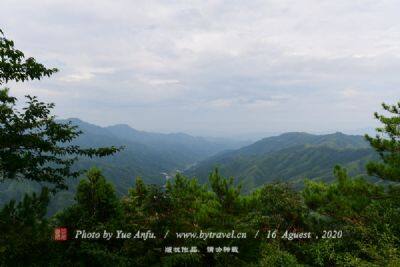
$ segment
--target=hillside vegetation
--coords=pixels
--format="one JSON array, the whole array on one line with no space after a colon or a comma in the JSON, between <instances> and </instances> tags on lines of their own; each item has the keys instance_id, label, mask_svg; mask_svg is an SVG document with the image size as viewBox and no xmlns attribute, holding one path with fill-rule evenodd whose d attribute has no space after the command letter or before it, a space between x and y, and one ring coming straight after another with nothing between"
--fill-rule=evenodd
<instances>
[{"instance_id":1,"label":"hillside vegetation","mask_svg":"<svg viewBox=\"0 0 400 267\"><path fill-rule=\"evenodd\" d=\"M102 127L76 119L60 120L60 124L69 122L80 129L83 133L69 144L85 148L115 146L123 146L123 150L113 156L102 158L79 157L72 167L73 170L87 169L95 165L106 175L108 180L115 186L118 195L126 195L129 188L133 186L137 177L141 177L147 183L151 184L164 185L168 176L197 162L221 151L238 147L243 143L225 139L221 139L217 142L180 133L174 134L165 134L145 132L136 130L126 125L118 125L106 127ZM25 193L38 191L42 185L31 181L24 181L8 180L0 184L0 205L12 199L20 200ZM69 187L68 191L59 192L52 200L49 209L51 214L73 203L73 198L79 179L67 179L66 183Z\"/></svg>"},{"instance_id":2,"label":"hillside vegetation","mask_svg":"<svg viewBox=\"0 0 400 267\"><path fill-rule=\"evenodd\" d=\"M315 135L304 133L287 133L279 136L265 138L255 143L237 150L231 151L214 156L199 163L185 172L186 175L197 178L202 182L206 182L208 176L209 170L218 167L222 175L236 177L238 182L241 182L245 190L248 191L269 182L278 181L293 182L300 186L302 182L305 178L321 180L329 182L333 180L332 170L335 165L339 164L346 167L351 175L357 175L366 174L365 166L366 162L377 157L374 151L370 148L365 140L363 136L352 136L339 133L324 135Z\"/></svg>"}]
</instances>

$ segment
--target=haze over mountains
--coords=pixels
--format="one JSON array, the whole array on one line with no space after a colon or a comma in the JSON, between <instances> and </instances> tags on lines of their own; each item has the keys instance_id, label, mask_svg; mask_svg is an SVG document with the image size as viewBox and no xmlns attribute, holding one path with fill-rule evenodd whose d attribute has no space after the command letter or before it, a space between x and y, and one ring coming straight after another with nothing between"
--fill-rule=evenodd
<instances>
[{"instance_id":1,"label":"haze over mountains","mask_svg":"<svg viewBox=\"0 0 400 267\"><path fill-rule=\"evenodd\" d=\"M237 141L226 139L208 140L201 137L195 137L182 133L164 134L139 131L122 124L106 127L101 127L76 119L69 119L73 124L78 126L84 133L74 142L82 147L119 146L125 146L124 150L111 157L91 159L84 158L80 160L79 167L99 166L115 183L118 191L125 191L128 184L132 187L135 177L141 176L145 182L158 184L162 184L166 181L163 173L170 173L188 168L191 165L224 150L240 148L245 143L241 141Z\"/></svg>"},{"instance_id":2,"label":"haze over mountains","mask_svg":"<svg viewBox=\"0 0 400 267\"><path fill-rule=\"evenodd\" d=\"M189 176L194 176L203 182L207 181L209 170L218 167L222 175L234 177L244 185L245 192L266 183L276 181L282 181L301 182L304 178L315 179L319 179L327 181L333 179L332 171L335 165L339 164L347 168L351 174L355 175L360 174L365 174L364 164L376 156L374 152L369 146L362 136L352 135L346 135L342 133L337 133L325 135L315 135L304 133L286 133L278 136L265 138L250 145L236 150L223 153L209 158L197 164L184 173Z\"/></svg>"},{"instance_id":3,"label":"haze over mountains","mask_svg":"<svg viewBox=\"0 0 400 267\"><path fill-rule=\"evenodd\" d=\"M100 168L109 181L113 183L117 192L121 195L127 193L128 189L134 185L136 177L140 177L147 183L163 185L166 179L178 171L186 169L196 162L203 160L219 152L231 149L235 149L247 144L246 142L220 138L209 138L195 137L182 133L164 134L139 131L122 124L105 127L101 127L75 118L63 120L63 122L69 121L84 133L74 141L74 144L85 147L124 146L124 150L112 156L103 158L89 158L83 157L75 164L74 169L88 169L94 166ZM40 186L32 182L16 182L7 181L0 184L0 204L11 199L19 199L25 192L34 190ZM73 201L73 192L78 182L75 178L66 182L71 190L58 193L50 207L50 210L55 210Z\"/></svg>"},{"instance_id":4,"label":"haze over mountains","mask_svg":"<svg viewBox=\"0 0 400 267\"><path fill-rule=\"evenodd\" d=\"M78 119L67 119L79 127L84 133L73 142L83 147L124 146L124 150L113 156L102 158L81 158L74 168L85 169L95 166L101 169L108 180L112 182L120 195L125 194L134 185L136 177L141 177L146 183L162 185L179 171L190 177L195 177L202 183L206 183L210 172L217 166L223 175L235 177L235 181L243 184L244 192L248 192L257 187L276 180L293 182L299 184L306 178L314 179L331 180L333 167L338 164L348 168L351 174L365 174L364 164L376 155L361 136L338 133L323 135L316 135L304 133L286 133L278 136L268 137L251 144L247 142L221 138L211 138L195 137L182 133L164 134L139 131L123 124L104 127L97 126ZM0 203L19 196L35 187L32 183L19 184L15 182L0 183ZM56 196L50 208L50 212L71 203L73 199L73 192L78 182L77 180L69 180L70 190L61 192Z\"/></svg>"},{"instance_id":5,"label":"haze over mountains","mask_svg":"<svg viewBox=\"0 0 400 267\"><path fill-rule=\"evenodd\" d=\"M95 165L99 166L114 183L119 192L125 192L127 187L131 186L135 177L140 176L148 183L163 184L166 177L172 177L178 171L190 177L196 177L201 183L206 183L210 172L217 166L223 175L235 177L238 182L242 182L246 191L253 189L265 183L277 180L284 181L301 182L304 178L317 179L328 181L333 178L332 171L335 164L340 164L348 168L351 174L365 174L364 164L373 158L374 153L362 136L356 135L348 135L338 132L333 134L317 135L299 132L287 133L262 139L252 144L226 139L215 139L211 141L201 137L195 137L182 133L164 134L139 131L123 124L105 127L101 127L84 122L78 119L70 119L74 124L79 126L85 134L78 138L77 143L82 146L124 145L126 149L115 156L101 159L82 159L80 163L84 167Z\"/></svg>"}]
</instances>

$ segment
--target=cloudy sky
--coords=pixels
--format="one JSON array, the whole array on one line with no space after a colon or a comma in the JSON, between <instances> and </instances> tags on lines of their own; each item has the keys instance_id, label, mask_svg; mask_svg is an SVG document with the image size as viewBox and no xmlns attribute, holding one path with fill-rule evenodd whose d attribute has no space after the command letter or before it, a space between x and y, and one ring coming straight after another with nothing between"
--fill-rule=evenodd
<instances>
[{"instance_id":1,"label":"cloudy sky","mask_svg":"<svg viewBox=\"0 0 400 267\"><path fill-rule=\"evenodd\" d=\"M36 0L29 1L1 0L0 25L7 37L14 40L17 47L51 67L58 67L60 72L47 80L10 86L12 93L18 97L29 93L56 104L56 114L63 118L76 117L100 125L124 123L141 130L168 132L185 132L198 135L231 136L269 132L302 131L316 132L356 130L375 126L372 113L379 109L382 101L392 103L400 100L400 1L350 1L346 0L326 1L321 0L285 1L148 1L116 0L74 1Z\"/></svg>"}]
</instances>

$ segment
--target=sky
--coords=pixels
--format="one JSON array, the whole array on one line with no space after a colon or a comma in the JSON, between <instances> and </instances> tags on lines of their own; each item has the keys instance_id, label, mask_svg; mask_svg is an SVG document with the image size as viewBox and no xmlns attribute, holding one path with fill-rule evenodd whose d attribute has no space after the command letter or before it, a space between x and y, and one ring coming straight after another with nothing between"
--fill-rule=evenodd
<instances>
[{"instance_id":1,"label":"sky","mask_svg":"<svg viewBox=\"0 0 400 267\"><path fill-rule=\"evenodd\" d=\"M12 94L20 98L27 94L36 95L43 101L56 103L55 114L61 118L75 117L102 126L124 123L141 130L161 132L184 132L195 135L232 137L292 131L321 132L353 132L376 126L372 112L381 110L381 102L394 103L400 101L400 2L395 0L369 1L349 0L255 1L151 1L114 0L110 1L2 0L0 6L0 26L7 38L15 40L16 47L49 67L58 67L60 72L48 79L20 84L9 84Z\"/></svg>"}]
</instances>

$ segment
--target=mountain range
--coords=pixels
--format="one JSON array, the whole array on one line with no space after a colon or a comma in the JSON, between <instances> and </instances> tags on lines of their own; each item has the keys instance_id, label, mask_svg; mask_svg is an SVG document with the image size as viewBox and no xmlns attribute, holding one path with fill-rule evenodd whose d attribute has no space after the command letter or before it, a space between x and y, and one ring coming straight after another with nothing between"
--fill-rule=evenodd
<instances>
[{"instance_id":1,"label":"mountain range","mask_svg":"<svg viewBox=\"0 0 400 267\"><path fill-rule=\"evenodd\" d=\"M236 149L248 143L244 141L237 141L229 139L196 137L182 133L176 133L166 134L141 131L134 129L127 125L122 124L105 127L94 125L75 118L59 121L62 122L70 122L81 130L83 134L73 141L73 145L78 145L84 148L111 146L124 146L123 150L115 155L103 158L91 158L83 157L74 165L74 169L88 169L94 166L100 168L109 181L113 183L117 192L121 195L125 194L134 185L136 177L141 177L146 183L163 185L168 178L178 171L186 169L196 162L203 160L219 152L230 149ZM32 182L6 181L0 184L0 205L11 199L20 199L25 192L37 190L40 186ZM74 191L78 182L76 179L71 179L67 181L70 190L58 193L50 206L50 210L55 210L67 204L72 203Z\"/></svg>"},{"instance_id":2,"label":"mountain range","mask_svg":"<svg viewBox=\"0 0 400 267\"><path fill-rule=\"evenodd\" d=\"M75 140L73 144L85 147L124 146L124 150L112 156L103 158L82 158L75 164L74 168L85 169L95 166L100 168L107 179L112 182L120 195L126 194L128 189L133 186L136 177L141 177L146 183L164 185L167 178L172 178L177 172L181 172L190 177L196 178L202 183L206 183L210 172L217 166L223 175L235 177L237 183L242 183L245 193L265 183L281 180L293 182L298 185L306 178L323 180L328 181L332 179L332 170L335 165L339 164L349 169L350 174L365 174L365 163L376 156L362 136L350 135L339 133L321 135L293 132L265 138L251 144L247 142L221 138L210 138L196 137L182 133L163 134L136 130L127 125L121 124L106 127L102 127L85 122L79 119L67 119L84 133ZM39 186L29 182L9 182L0 183L0 204L13 198L18 199L25 192L35 190ZM50 206L50 210L55 211L61 207L72 203L74 191L78 181L70 179L68 183L70 190L58 193Z\"/></svg>"},{"instance_id":3,"label":"mountain range","mask_svg":"<svg viewBox=\"0 0 400 267\"><path fill-rule=\"evenodd\" d=\"M191 165L224 150L240 148L245 142L237 142L227 139L220 139L217 141L210 141L201 137L196 137L181 133L164 134L140 131L134 129L127 125L122 124L106 127L102 127L87 123L77 119L68 119L76 126L85 133L77 138L74 143L83 147L120 146L124 146L124 150L111 157L90 159L84 157L78 162L77 167L83 168L87 168L91 166L97 166L101 168L107 177L113 181L118 192L125 192L127 187L132 186L135 178L139 176L147 183L162 184L165 182L165 176L171 173L188 168Z\"/></svg>"},{"instance_id":4,"label":"mountain range","mask_svg":"<svg viewBox=\"0 0 400 267\"><path fill-rule=\"evenodd\" d=\"M239 149L218 154L198 163L184 173L191 177L196 177L199 181L203 182L207 181L210 170L218 168L221 174L228 177L235 177L237 182L241 182L245 192L269 182L278 181L286 181L297 183L301 183L305 178L329 181L333 178L333 167L338 164L346 167L351 175L358 175L365 174L365 165L368 161L376 158L376 154L369 146L362 136L339 133L323 135L315 135L306 133L295 132L291 133L287 133L277 136L265 138L252 144Z\"/></svg>"}]
</instances>

